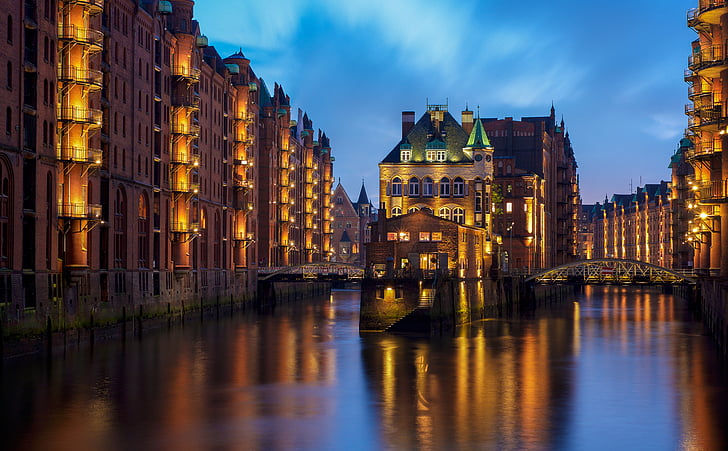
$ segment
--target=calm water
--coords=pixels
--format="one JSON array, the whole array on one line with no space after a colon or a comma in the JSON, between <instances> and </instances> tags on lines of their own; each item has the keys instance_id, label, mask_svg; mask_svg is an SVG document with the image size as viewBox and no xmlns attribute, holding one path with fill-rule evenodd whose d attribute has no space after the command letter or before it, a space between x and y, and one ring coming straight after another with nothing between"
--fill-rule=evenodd
<instances>
[{"instance_id":1,"label":"calm water","mask_svg":"<svg viewBox=\"0 0 728 451\"><path fill-rule=\"evenodd\" d=\"M574 302L527 319L482 321L459 331L455 337L426 340L376 334L358 336L358 292L334 292L331 299L269 315L231 318L203 323L189 322L182 328L147 333L141 342L135 339L71 351L50 361L40 358L7 361L1 373L0 448L31 450L119 450L136 449L175 450L198 449L235 450L481 449L534 450L728 449L728 371L700 324L691 319L682 301L656 291L599 287L575 297Z\"/></svg>"}]
</instances>

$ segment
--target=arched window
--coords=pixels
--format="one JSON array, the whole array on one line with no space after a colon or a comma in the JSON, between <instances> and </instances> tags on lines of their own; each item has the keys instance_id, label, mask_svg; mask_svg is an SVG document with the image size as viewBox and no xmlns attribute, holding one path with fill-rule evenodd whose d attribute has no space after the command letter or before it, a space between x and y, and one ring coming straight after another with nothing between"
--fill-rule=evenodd
<instances>
[{"instance_id":1,"label":"arched window","mask_svg":"<svg viewBox=\"0 0 728 451\"><path fill-rule=\"evenodd\" d=\"M125 191L120 187L117 191L114 206L114 268L126 268L126 232L127 226L126 222L127 218Z\"/></svg>"},{"instance_id":2,"label":"arched window","mask_svg":"<svg viewBox=\"0 0 728 451\"><path fill-rule=\"evenodd\" d=\"M440 194L438 194L442 197L450 197L450 182L449 178L445 177L443 177L440 181Z\"/></svg>"},{"instance_id":3,"label":"arched window","mask_svg":"<svg viewBox=\"0 0 728 451\"><path fill-rule=\"evenodd\" d=\"M462 178L458 177L454 179L453 186L453 196L457 197L461 197L464 196L464 183Z\"/></svg>"},{"instance_id":4,"label":"arched window","mask_svg":"<svg viewBox=\"0 0 728 451\"><path fill-rule=\"evenodd\" d=\"M411 207L408 209L408 213L412 213L418 211L419 211L419 207L413 206L415 207Z\"/></svg>"},{"instance_id":5,"label":"arched window","mask_svg":"<svg viewBox=\"0 0 728 451\"><path fill-rule=\"evenodd\" d=\"M452 210L452 220L455 222L462 224L465 222L465 216L464 209L460 208L461 207L457 207Z\"/></svg>"},{"instance_id":6,"label":"arched window","mask_svg":"<svg viewBox=\"0 0 728 451\"><path fill-rule=\"evenodd\" d=\"M419 179L416 177L412 177L409 181L409 196L417 197L420 195L419 184Z\"/></svg>"},{"instance_id":7,"label":"arched window","mask_svg":"<svg viewBox=\"0 0 728 451\"><path fill-rule=\"evenodd\" d=\"M441 207L438 212L438 216L441 218L450 220L451 218L451 212L450 208L446 207Z\"/></svg>"},{"instance_id":8,"label":"arched window","mask_svg":"<svg viewBox=\"0 0 728 451\"><path fill-rule=\"evenodd\" d=\"M394 179L393 177L391 188L392 186L391 195L394 196L401 196L402 194L402 182L400 178L399 177L395 177Z\"/></svg>"},{"instance_id":9,"label":"arched window","mask_svg":"<svg viewBox=\"0 0 728 451\"><path fill-rule=\"evenodd\" d=\"M401 207L393 207L392 210L392 217L398 216L401 215Z\"/></svg>"},{"instance_id":10,"label":"arched window","mask_svg":"<svg viewBox=\"0 0 728 451\"><path fill-rule=\"evenodd\" d=\"M423 180L423 196L428 197L432 197L433 195L433 180L429 177L425 177Z\"/></svg>"},{"instance_id":11,"label":"arched window","mask_svg":"<svg viewBox=\"0 0 728 451\"><path fill-rule=\"evenodd\" d=\"M12 62L7 62L6 69L7 70L6 77L6 86L8 90L12 90L13 86L13 67Z\"/></svg>"},{"instance_id":12,"label":"arched window","mask_svg":"<svg viewBox=\"0 0 728 451\"><path fill-rule=\"evenodd\" d=\"M14 43L13 42L13 20L12 15L8 15L7 20L7 31L6 29L7 36L7 42L10 44Z\"/></svg>"},{"instance_id":13,"label":"arched window","mask_svg":"<svg viewBox=\"0 0 728 451\"><path fill-rule=\"evenodd\" d=\"M149 205L146 195L143 193L139 195L138 204L138 268L149 268Z\"/></svg>"},{"instance_id":14,"label":"arched window","mask_svg":"<svg viewBox=\"0 0 728 451\"><path fill-rule=\"evenodd\" d=\"M13 216L13 210L11 190L12 184L12 174L9 166L4 159L0 159L0 268L11 268L12 238L12 224L11 219Z\"/></svg>"}]
</instances>

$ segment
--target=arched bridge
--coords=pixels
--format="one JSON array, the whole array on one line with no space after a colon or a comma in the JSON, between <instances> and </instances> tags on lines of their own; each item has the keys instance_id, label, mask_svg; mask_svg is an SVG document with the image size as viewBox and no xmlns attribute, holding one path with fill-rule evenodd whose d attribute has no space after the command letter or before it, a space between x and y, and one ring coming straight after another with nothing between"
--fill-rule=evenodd
<instances>
[{"instance_id":1,"label":"arched bridge","mask_svg":"<svg viewBox=\"0 0 728 451\"><path fill-rule=\"evenodd\" d=\"M695 280L672 270L644 262L630 260L607 258L574 262L558 266L529 277L525 280L543 284L558 283L587 284L652 284L656 285L677 284L695 284Z\"/></svg>"},{"instance_id":2,"label":"arched bridge","mask_svg":"<svg viewBox=\"0 0 728 451\"><path fill-rule=\"evenodd\" d=\"M365 268L352 264L337 262L321 262L319 263L309 263L293 266L280 267L260 268L258 280L291 279L301 280L304 279L324 279L329 280L352 279L363 279Z\"/></svg>"}]
</instances>

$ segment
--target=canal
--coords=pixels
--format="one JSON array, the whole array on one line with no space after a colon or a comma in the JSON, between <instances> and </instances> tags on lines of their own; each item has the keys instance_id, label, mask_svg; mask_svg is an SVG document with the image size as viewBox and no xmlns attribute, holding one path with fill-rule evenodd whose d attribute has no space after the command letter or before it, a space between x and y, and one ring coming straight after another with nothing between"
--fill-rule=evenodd
<instances>
[{"instance_id":1,"label":"canal","mask_svg":"<svg viewBox=\"0 0 728 451\"><path fill-rule=\"evenodd\" d=\"M0 448L30 450L181 450L194 449L245 450L474 449L533 450L728 449L728 369L699 322L692 317L683 301L655 290L617 287L589 287L570 302L520 318L481 321L458 330L453 336L430 339L358 332L359 292L333 291L331 298L263 314L239 316L146 332L142 339L99 343L49 358L42 356L12 359L3 363L1 380Z\"/></svg>"}]
</instances>

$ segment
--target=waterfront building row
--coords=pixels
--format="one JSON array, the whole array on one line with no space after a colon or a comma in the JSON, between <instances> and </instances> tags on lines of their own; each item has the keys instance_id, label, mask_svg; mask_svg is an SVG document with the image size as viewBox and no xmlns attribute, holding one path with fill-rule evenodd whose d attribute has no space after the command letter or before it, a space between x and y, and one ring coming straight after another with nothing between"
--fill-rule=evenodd
<instances>
[{"instance_id":1,"label":"waterfront building row","mask_svg":"<svg viewBox=\"0 0 728 451\"><path fill-rule=\"evenodd\" d=\"M330 252L331 218L329 211L333 160L329 140L301 110L292 113L290 98L277 83L270 87L256 74L241 51L225 59L209 44L193 14L193 0L48 0L0 0L6 16L0 23L4 39L0 48L6 67L0 109L6 133L0 135L0 304L8 324L56 316L61 321L89 311L118 311L119 307L142 303L187 303L208 299L240 299L254 295L256 268L325 260Z\"/></svg>"}]
</instances>

